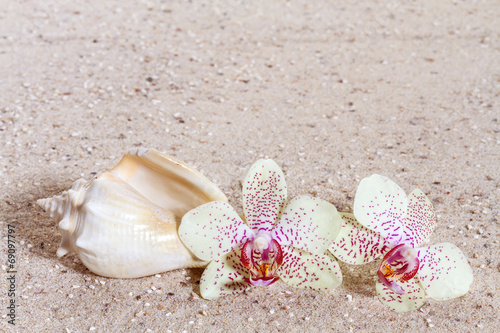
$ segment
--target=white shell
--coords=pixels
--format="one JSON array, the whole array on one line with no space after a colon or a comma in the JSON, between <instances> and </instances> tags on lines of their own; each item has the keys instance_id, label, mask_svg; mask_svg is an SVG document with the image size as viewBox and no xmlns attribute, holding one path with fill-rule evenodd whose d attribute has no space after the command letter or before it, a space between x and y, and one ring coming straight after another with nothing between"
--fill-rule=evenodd
<instances>
[{"instance_id":1,"label":"white shell","mask_svg":"<svg viewBox=\"0 0 500 333\"><path fill-rule=\"evenodd\" d=\"M62 241L57 253L60 257L69 252L76 252L85 266L98 275L119 278L136 278L179 268L204 266L206 262L200 261L183 245L178 236L177 230L183 215L188 211L204 203L216 200L228 201L225 196L216 185L190 166L152 149L133 149L123 156L122 160L111 170L102 174L93 181L77 180L71 189L56 197L37 200L38 204L58 223L62 236Z\"/></svg>"}]
</instances>

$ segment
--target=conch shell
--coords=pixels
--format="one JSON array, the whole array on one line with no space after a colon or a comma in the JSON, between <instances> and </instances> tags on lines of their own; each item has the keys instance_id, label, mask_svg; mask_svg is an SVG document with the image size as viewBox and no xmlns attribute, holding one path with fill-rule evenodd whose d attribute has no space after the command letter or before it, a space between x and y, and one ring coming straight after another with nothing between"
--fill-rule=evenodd
<instances>
[{"instance_id":1,"label":"conch shell","mask_svg":"<svg viewBox=\"0 0 500 333\"><path fill-rule=\"evenodd\" d=\"M113 169L100 175L94 181L77 180L71 189L55 197L36 201L59 225L63 240L57 252L58 257L70 252L76 253L87 268L99 275L117 278L135 278L186 267L199 267L207 264L194 256L183 244L179 238L177 232L182 216L188 211L202 204L217 200L227 201L226 197L217 186L193 168L173 158L151 149L134 149L129 151Z\"/></svg>"}]
</instances>

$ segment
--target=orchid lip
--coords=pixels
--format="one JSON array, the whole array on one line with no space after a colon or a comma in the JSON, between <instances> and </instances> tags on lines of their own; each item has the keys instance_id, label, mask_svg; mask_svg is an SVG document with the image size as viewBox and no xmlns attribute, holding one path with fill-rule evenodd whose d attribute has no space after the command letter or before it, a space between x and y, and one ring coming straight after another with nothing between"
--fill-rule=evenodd
<instances>
[{"instance_id":1,"label":"orchid lip","mask_svg":"<svg viewBox=\"0 0 500 333\"><path fill-rule=\"evenodd\" d=\"M417 252L410 246L401 243L395 247L385 255L380 265L377 273L381 282L387 287L399 294L405 294L406 292L398 285L397 281L407 281L413 278L419 270L419 260L417 256Z\"/></svg>"},{"instance_id":2,"label":"orchid lip","mask_svg":"<svg viewBox=\"0 0 500 333\"><path fill-rule=\"evenodd\" d=\"M269 234L260 233L252 240L248 240L243 246L241 250L241 262L244 267L248 269L251 275L250 279L246 279L247 282L255 286L267 286L275 282L278 278L274 276L275 273L283 262L283 253L280 245L276 240L271 238Z\"/></svg>"},{"instance_id":3,"label":"orchid lip","mask_svg":"<svg viewBox=\"0 0 500 333\"><path fill-rule=\"evenodd\" d=\"M251 278L245 279L246 282L254 286L263 287L269 286L278 280L279 280L279 277L268 277L264 278L259 278L255 279Z\"/></svg>"}]
</instances>

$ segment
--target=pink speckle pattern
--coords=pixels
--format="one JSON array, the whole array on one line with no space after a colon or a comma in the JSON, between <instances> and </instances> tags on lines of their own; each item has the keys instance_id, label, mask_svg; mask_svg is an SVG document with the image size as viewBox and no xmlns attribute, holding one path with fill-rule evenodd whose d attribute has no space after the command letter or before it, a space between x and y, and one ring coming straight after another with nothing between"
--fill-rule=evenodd
<instances>
[{"instance_id":1,"label":"pink speckle pattern","mask_svg":"<svg viewBox=\"0 0 500 333\"><path fill-rule=\"evenodd\" d=\"M460 249L451 243L441 243L434 245L416 249L418 252L418 257L420 261L420 268L417 274L421 282L423 287L429 296L437 300L445 300L461 296L468 291L473 278L471 269L466 258Z\"/></svg>"},{"instance_id":2,"label":"pink speckle pattern","mask_svg":"<svg viewBox=\"0 0 500 333\"><path fill-rule=\"evenodd\" d=\"M381 234L386 240L394 246L408 239L412 239L412 231L406 228L404 224L404 220L406 216L408 207L408 200L406 195L400 187L389 179L380 175L373 175L370 177L363 179L358 188L356 195L354 206L354 214L359 222L366 227Z\"/></svg>"},{"instance_id":3,"label":"pink speckle pattern","mask_svg":"<svg viewBox=\"0 0 500 333\"><path fill-rule=\"evenodd\" d=\"M243 205L246 219L249 226L257 234L260 230L270 231L283 210L286 203L287 193L285 178L280 168L274 161L262 159L253 164L246 176L243 186Z\"/></svg>"},{"instance_id":4,"label":"pink speckle pattern","mask_svg":"<svg viewBox=\"0 0 500 333\"><path fill-rule=\"evenodd\" d=\"M425 241L433 231L436 225L437 221L432 204L425 194L420 189L416 189L409 195L408 200L409 198L408 210L405 221L405 224L408 229L412 230L413 234L413 238L407 241L415 247L417 247Z\"/></svg>"},{"instance_id":5,"label":"pink speckle pattern","mask_svg":"<svg viewBox=\"0 0 500 333\"><path fill-rule=\"evenodd\" d=\"M277 275L285 282L289 285L294 287L319 291L324 291L335 288L341 284L342 280L342 275L338 264L334 257L327 254L314 254L289 246L283 246L282 249L284 258L282 266L278 270Z\"/></svg>"},{"instance_id":6,"label":"pink speckle pattern","mask_svg":"<svg viewBox=\"0 0 500 333\"><path fill-rule=\"evenodd\" d=\"M248 270L244 267L243 267L240 261L240 251L234 251L227 254L223 257L212 261L207 267L202 275L200 282L200 292L205 299L214 299L224 295L241 293L250 286L244 279L247 278L242 273Z\"/></svg>"},{"instance_id":7,"label":"pink speckle pattern","mask_svg":"<svg viewBox=\"0 0 500 333\"><path fill-rule=\"evenodd\" d=\"M354 265L367 264L390 250L390 245L380 234L365 227L355 220L354 215L347 213L340 213L342 220L342 227L340 232L336 239L328 250L340 260L349 264Z\"/></svg>"},{"instance_id":8,"label":"pink speckle pattern","mask_svg":"<svg viewBox=\"0 0 500 333\"><path fill-rule=\"evenodd\" d=\"M289 202L282 215L272 232L273 238L278 240L281 246L290 245L312 253L319 254L325 252L336 236L338 228L335 227L335 217L338 217L335 207L325 201L309 196L300 196L293 199Z\"/></svg>"},{"instance_id":9,"label":"pink speckle pattern","mask_svg":"<svg viewBox=\"0 0 500 333\"><path fill-rule=\"evenodd\" d=\"M408 281L400 281L399 284L405 292L405 294L398 294L378 281L376 287L379 300L384 304L397 312L404 312L416 310L422 306L425 302L425 292L419 282L418 278L415 277Z\"/></svg>"},{"instance_id":10,"label":"pink speckle pattern","mask_svg":"<svg viewBox=\"0 0 500 333\"><path fill-rule=\"evenodd\" d=\"M203 260L211 260L218 259L227 253L238 248L248 240L254 239L254 234L250 228L245 224L234 210L228 203L221 201L215 201L204 204L190 211L183 217L181 225L179 228L179 235L184 244L198 257Z\"/></svg>"}]
</instances>

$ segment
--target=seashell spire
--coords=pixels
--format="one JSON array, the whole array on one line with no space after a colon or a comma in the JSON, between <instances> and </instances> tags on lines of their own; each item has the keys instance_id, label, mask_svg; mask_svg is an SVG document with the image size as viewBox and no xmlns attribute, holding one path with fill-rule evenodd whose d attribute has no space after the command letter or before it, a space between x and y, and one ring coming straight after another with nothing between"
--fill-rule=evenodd
<instances>
[{"instance_id":1,"label":"seashell spire","mask_svg":"<svg viewBox=\"0 0 500 333\"><path fill-rule=\"evenodd\" d=\"M58 226L62 234L62 239L61 244L57 251L58 258L66 254L71 250L70 245L70 217L73 210L75 210L78 205L78 201L82 200L82 192L88 183L84 179L79 179L73 183L72 188L55 197L37 200L37 204L46 211L55 222L59 222Z\"/></svg>"}]
</instances>

